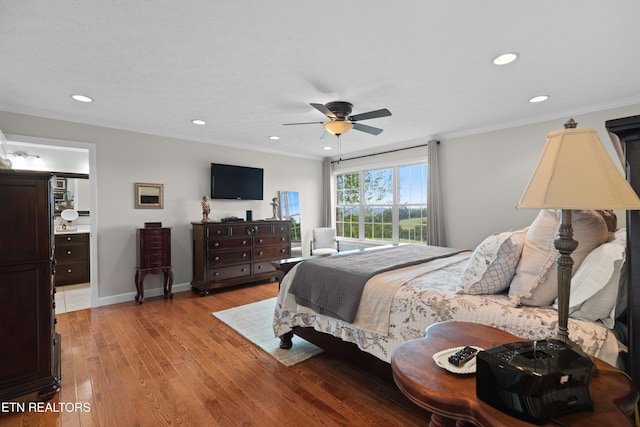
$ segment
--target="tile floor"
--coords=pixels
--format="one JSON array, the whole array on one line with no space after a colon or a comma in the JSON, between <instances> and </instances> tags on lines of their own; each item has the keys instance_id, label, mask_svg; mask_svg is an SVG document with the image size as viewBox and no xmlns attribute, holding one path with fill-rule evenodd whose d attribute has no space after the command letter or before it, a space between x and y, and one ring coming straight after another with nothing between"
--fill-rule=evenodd
<instances>
[{"instance_id":1,"label":"tile floor","mask_svg":"<svg viewBox=\"0 0 640 427\"><path fill-rule=\"evenodd\" d=\"M77 284L61 286L56 286L55 302L56 304L56 314L80 310L83 309L90 308L90 283L83 283L81 284Z\"/></svg>"}]
</instances>

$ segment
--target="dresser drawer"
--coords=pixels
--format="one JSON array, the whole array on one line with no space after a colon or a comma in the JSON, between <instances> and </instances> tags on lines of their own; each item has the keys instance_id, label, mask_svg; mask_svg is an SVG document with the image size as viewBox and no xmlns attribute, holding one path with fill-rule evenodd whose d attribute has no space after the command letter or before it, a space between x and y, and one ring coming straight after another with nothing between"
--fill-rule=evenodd
<instances>
[{"instance_id":1,"label":"dresser drawer","mask_svg":"<svg viewBox=\"0 0 640 427\"><path fill-rule=\"evenodd\" d=\"M77 244L73 244L75 245L56 246L55 251L55 257L58 262L61 262L69 260L82 260L87 258L87 249L85 245Z\"/></svg>"},{"instance_id":2,"label":"dresser drawer","mask_svg":"<svg viewBox=\"0 0 640 427\"><path fill-rule=\"evenodd\" d=\"M63 285L77 283L88 282L88 276L87 263L83 261L79 261L75 262L60 262L56 263L55 272L55 285Z\"/></svg>"},{"instance_id":3,"label":"dresser drawer","mask_svg":"<svg viewBox=\"0 0 640 427\"><path fill-rule=\"evenodd\" d=\"M68 244L85 244L87 236L87 233L80 233L76 234L64 234L55 236L55 243L56 247L61 246Z\"/></svg>"},{"instance_id":4,"label":"dresser drawer","mask_svg":"<svg viewBox=\"0 0 640 427\"><path fill-rule=\"evenodd\" d=\"M251 224L246 224L240 223L242 224L237 224L229 226L230 230L230 235L236 237L250 237L254 232L255 226Z\"/></svg>"},{"instance_id":5,"label":"dresser drawer","mask_svg":"<svg viewBox=\"0 0 640 427\"><path fill-rule=\"evenodd\" d=\"M273 246L267 247L255 248L253 252L254 257L254 261L257 262L268 260L278 259L285 258L289 257L290 253L289 244L285 245Z\"/></svg>"},{"instance_id":6,"label":"dresser drawer","mask_svg":"<svg viewBox=\"0 0 640 427\"><path fill-rule=\"evenodd\" d=\"M256 247L261 246L272 245L283 244L288 243L289 239L289 235L268 235L266 236L256 236L254 239L254 244Z\"/></svg>"},{"instance_id":7,"label":"dresser drawer","mask_svg":"<svg viewBox=\"0 0 640 427\"><path fill-rule=\"evenodd\" d=\"M220 237L229 236L230 234L230 227L226 225L209 225L211 226L206 226L206 232L204 237L207 238L216 237L216 236Z\"/></svg>"},{"instance_id":8,"label":"dresser drawer","mask_svg":"<svg viewBox=\"0 0 640 427\"><path fill-rule=\"evenodd\" d=\"M208 272L209 282L217 282L232 278L242 277L246 277L251 275L251 264L249 263L211 269Z\"/></svg>"},{"instance_id":9,"label":"dresser drawer","mask_svg":"<svg viewBox=\"0 0 640 427\"><path fill-rule=\"evenodd\" d=\"M289 235L290 233L290 225L291 224L288 223L284 224L277 224L273 225L273 231L272 229L273 234L284 234Z\"/></svg>"},{"instance_id":10,"label":"dresser drawer","mask_svg":"<svg viewBox=\"0 0 640 427\"><path fill-rule=\"evenodd\" d=\"M238 251L229 251L225 252L221 251L215 251L207 253L208 264L214 266L219 266L229 264L246 262L251 259L251 251L248 247L246 250Z\"/></svg>"},{"instance_id":11,"label":"dresser drawer","mask_svg":"<svg viewBox=\"0 0 640 427\"><path fill-rule=\"evenodd\" d=\"M211 238L206 241L208 251L215 251L231 249L238 249L251 246L251 239L249 235L244 238Z\"/></svg>"},{"instance_id":12,"label":"dresser drawer","mask_svg":"<svg viewBox=\"0 0 640 427\"><path fill-rule=\"evenodd\" d=\"M267 261L265 262L258 262L254 263L254 269L253 273L254 275L259 274L273 272L277 271L276 270L271 261Z\"/></svg>"}]
</instances>

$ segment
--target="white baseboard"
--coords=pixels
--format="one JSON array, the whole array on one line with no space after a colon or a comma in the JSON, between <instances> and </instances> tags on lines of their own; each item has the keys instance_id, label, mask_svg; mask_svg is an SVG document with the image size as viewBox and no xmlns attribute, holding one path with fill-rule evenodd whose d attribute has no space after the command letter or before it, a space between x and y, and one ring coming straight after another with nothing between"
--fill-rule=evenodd
<instances>
[{"instance_id":1,"label":"white baseboard","mask_svg":"<svg viewBox=\"0 0 640 427\"><path fill-rule=\"evenodd\" d=\"M97 307L127 302L135 302L136 291L122 294L98 298L98 302ZM144 289L144 295L145 299L151 297L163 296L164 292L163 288L153 288L149 289ZM183 283L181 284L174 284L172 287L172 292L175 293L187 291L191 291L191 283Z\"/></svg>"}]
</instances>

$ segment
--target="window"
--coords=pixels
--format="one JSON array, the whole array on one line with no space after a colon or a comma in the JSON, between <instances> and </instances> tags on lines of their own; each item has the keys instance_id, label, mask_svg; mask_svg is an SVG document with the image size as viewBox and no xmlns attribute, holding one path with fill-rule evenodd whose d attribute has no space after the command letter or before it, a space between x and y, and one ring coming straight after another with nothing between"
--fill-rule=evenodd
<instances>
[{"instance_id":1,"label":"window","mask_svg":"<svg viewBox=\"0 0 640 427\"><path fill-rule=\"evenodd\" d=\"M344 173L336 175L336 229L339 237L390 242L426 242L427 236L427 163L391 166L383 168Z\"/></svg>"}]
</instances>

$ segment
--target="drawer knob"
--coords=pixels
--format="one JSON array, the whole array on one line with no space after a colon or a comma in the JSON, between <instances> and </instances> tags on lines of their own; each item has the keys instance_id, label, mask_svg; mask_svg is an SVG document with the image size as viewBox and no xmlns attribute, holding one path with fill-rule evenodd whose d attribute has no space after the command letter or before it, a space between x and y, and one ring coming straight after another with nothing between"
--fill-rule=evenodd
<instances>
[{"instance_id":1,"label":"drawer knob","mask_svg":"<svg viewBox=\"0 0 640 427\"><path fill-rule=\"evenodd\" d=\"M264 266L260 265L259 264L258 269L262 269L263 267Z\"/></svg>"},{"instance_id":2,"label":"drawer knob","mask_svg":"<svg viewBox=\"0 0 640 427\"><path fill-rule=\"evenodd\" d=\"M246 272L246 268L242 268L241 270L242 272Z\"/></svg>"},{"instance_id":3,"label":"drawer knob","mask_svg":"<svg viewBox=\"0 0 640 427\"><path fill-rule=\"evenodd\" d=\"M263 255L263 251L261 251L257 254L259 255Z\"/></svg>"},{"instance_id":4,"label":"drawer knob","mask_svg":"<svg viewBox=\"0 0 640 427\"><path fill-rule=\"evenodd\" d=\"M246 252L245 254L244 252L242 255L242 258L246 258L247 256Z\"/></svg>"},{"instance_id":5,"label":"drawer knob","mask_svg":"<svg viewBox=\"0 0 640 427\"><path fill-rule=\"evenodd\" d=\"M244 245L246 245L247 241L245 240L241 243Z\"/></svg>"},{"instance_id":6,"label":"drawer knob","mask_svg":"<svg viewBox=\"0 0 640 427\"><path fill-rule=\"evenodd\" d=\"M217 256L213 259L216 261L220 259L219 256Z\"/></svg>"},{"instance_id":7,"label":"drawer knob","mask_svg":"<svg viewBox=\"0 0 640 427\"><path fill-rule=\"evenodd\" d=\"M219 242L215 242L214 245L216 247L220 246L219 245Z\"/></svg>"},{"instance_id":8,"label":"drawer knob","mask_svg":"<svg viewBox=\"0 0 640 427\"><path fill-rule=\"evenodd\" d=\"M283 248L282 250L281 248L281 253L285 253L286 251L287 250Z\"/></svg>"},{"instance_id":9,"label":"drawer knob","mask_svg":"<svg viewBox=\"0 0 640 427\"><path fill-rule=\"evenodd\" d=\"M72 239L72 238L68 236L66 239L67 241L71 241Z\"/></svg>"},{"instance_id":10,"label":"drawer knob","mask_svg":"<svg viewBox=\"0 0 640 427\"><path fill-rule=\"evenodd\" d=\"M214 276L218 276L219 274L219 272L215 272L214 275Z\"/></svg>"},{"instance_id":11,"label":"drawer knob","mask_svg":"<svg viewBox=\"0 0 640 427\"><path fill-rule=\"evenodd\" d=\"M67 250L67 255L71 255L72 253L72 251L71 250Z\"/></svg>"},{"instance_id":12,"label":"drawer knob","mask_svg":"<svg viewBox=\"0 0 640 427\"><path fill-rule=\"evenodd\" d=\"M263 239L259 239L259 243L263 243Z\"/></svg>"},{"instance_id":13,"label":"drawer knob","mask_svg":"<svg viewBox=\"0 0 640 427\"><path fill-rule=\"evenodd\" d=\"M67 268L67 273L72 273L72 269L70 267L68 270Z\"/></svg>"}]
</instances>

